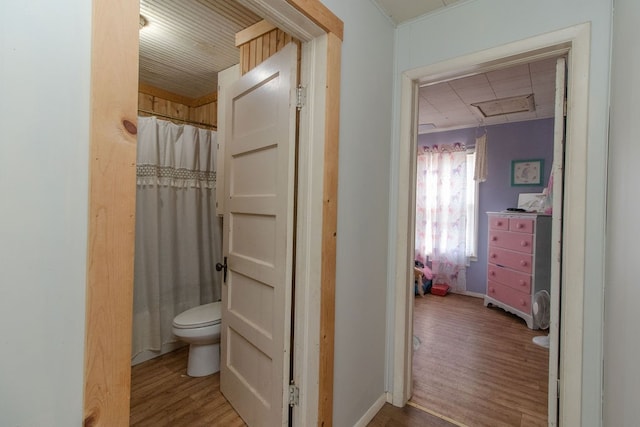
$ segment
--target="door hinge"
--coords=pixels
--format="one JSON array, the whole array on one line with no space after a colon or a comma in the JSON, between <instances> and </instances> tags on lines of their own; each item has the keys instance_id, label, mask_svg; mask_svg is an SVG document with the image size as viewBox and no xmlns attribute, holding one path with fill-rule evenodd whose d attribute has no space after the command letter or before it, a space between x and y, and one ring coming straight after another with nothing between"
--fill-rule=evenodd
<instances>
[{"instance_id":1,"label":"door hinge","mask_svg":"<svg viewBox=\"0 0 640 427\"><path fill-rule=\"evenodd\" d=\"M299 84L296 88L296 106L297 110L300 110L305 106L306 102L306 88Z\"/></svg>"},{"instance_id":2,"label":"door hinge","mask_svg":"<svg viewBox=\"0 0 640 427\"><path fill-rule=\"evenodd\" d=\"M297 406L299 403L299 390L298 386L294 384L290 384L289 387L289 406L294 407L292 406Z\"/></svg>"}]
</instances>

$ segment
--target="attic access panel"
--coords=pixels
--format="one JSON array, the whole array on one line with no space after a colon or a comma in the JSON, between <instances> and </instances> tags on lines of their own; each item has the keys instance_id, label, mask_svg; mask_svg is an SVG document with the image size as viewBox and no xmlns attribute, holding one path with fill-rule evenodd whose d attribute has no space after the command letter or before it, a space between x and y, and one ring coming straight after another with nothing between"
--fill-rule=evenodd
<instances>
[{"instance_id":1,"label":"attic access panel","mask_svg":"<svg viewBox=\"0 0 640 427\"><path fill-rule=\"evenodd\" d=\"M530 112L535 111L535 103L533 94L529 94L527 95L517 96L474 103L470 104L477 108L485 118L508 114L523 112Z\"/></svg>"}]
</instances>

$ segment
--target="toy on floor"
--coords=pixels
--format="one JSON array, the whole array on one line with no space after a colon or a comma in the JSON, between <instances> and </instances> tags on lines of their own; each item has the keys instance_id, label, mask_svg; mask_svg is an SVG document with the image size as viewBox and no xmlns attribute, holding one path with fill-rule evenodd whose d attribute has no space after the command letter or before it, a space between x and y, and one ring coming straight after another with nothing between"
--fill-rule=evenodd
<instances>
[{"instance_id":1,"label":"toy on floor","mask_svg":"<svg viewBox=\"0 0 640 427\"><path fill-rule=\"evenodd\" d=\"M424 294L429 293L431 289L432 283L433 274L430 268L416 259L414 269L414 291L415 295L424 296Z\"/></svg>"}]
</instances>

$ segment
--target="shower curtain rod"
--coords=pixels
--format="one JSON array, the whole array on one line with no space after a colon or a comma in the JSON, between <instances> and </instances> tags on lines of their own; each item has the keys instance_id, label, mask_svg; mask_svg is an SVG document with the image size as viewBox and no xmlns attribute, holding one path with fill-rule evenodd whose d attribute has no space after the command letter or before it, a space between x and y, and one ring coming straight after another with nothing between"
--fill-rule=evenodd
<instances>
[{"instance_id":1,"label":"shower curtain rod","mask_svg":"<svg viewBox=\"0 0 640 427\"><path fill-rule=\"evenodd\" d=\"M213 129L217 130L217 125L213 125L201 122L192 121L183 119L176 118L168 115L142 109L138 109L138 113L142 113L164 118L184 123Z\"/></svg>"}]
</instances>

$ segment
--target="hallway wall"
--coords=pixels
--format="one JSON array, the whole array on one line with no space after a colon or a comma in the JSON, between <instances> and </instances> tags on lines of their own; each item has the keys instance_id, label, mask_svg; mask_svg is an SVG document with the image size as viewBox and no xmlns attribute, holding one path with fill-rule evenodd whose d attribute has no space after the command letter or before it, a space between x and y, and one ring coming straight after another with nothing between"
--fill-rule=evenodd
<instances>
[{"instance_id":1,"label":"hallway wall","mask_svg":"<svg viewBox=\"0 0 640 427\"><path fill-rule=\"evenodd\" d=\"M0 69L0 118L3 134L0 150L0 193L3 197L0 217L0 426L81 426L82 420L88 198L89 98L91 23L91 2L76 0L61 2L35 0L28 2L1 2L0 7Z\"/></svg>"}]
</instances>

